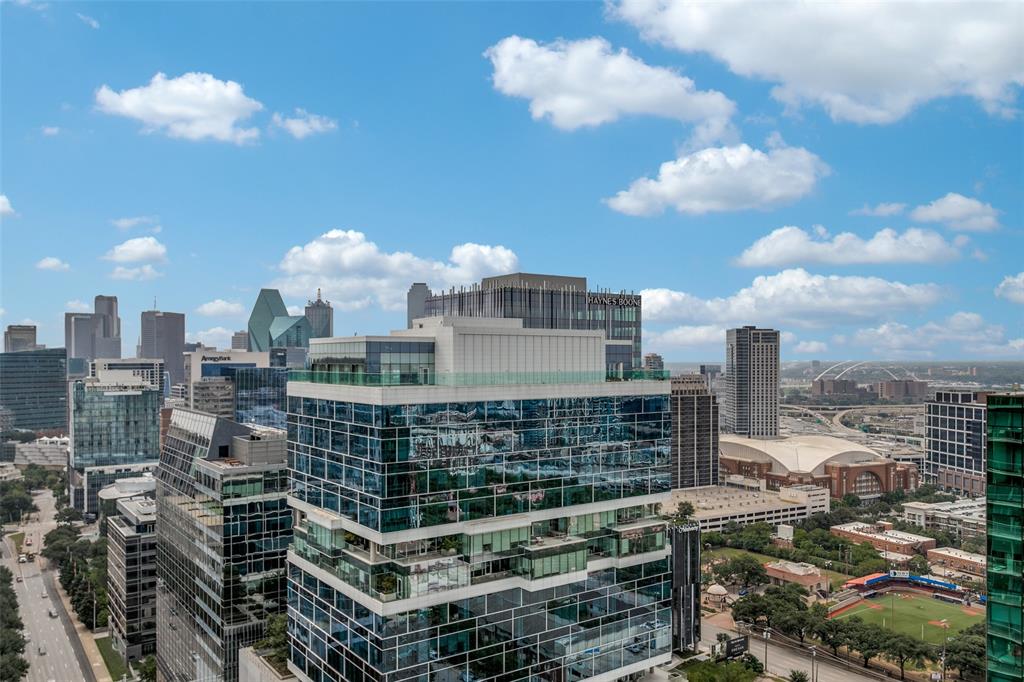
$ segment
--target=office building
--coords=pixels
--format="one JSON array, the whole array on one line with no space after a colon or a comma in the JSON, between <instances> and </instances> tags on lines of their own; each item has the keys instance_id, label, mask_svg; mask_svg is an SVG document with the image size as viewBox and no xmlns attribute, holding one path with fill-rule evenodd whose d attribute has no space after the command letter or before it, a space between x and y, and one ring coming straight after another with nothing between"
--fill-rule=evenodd
<instances>
[{"instance_id":1,"label":"office building","mask_svg":"<svg viewBox=\"0 0 1024 682\"><path fill-rule=\"evenodd\" d=\"M922 400L927 396L928 388L928 382L909 379L881 381L876 386L876 393L879 398L885 400Z\"/></svg>"},{"instance_id":2,"label":"office building","mask_svg":"<svg viewBox=\"0 0 1024 682\"><path fill-rule=\"evenodd\" d=\"M248 324L249 341L248 350L256 352L266 352L273 348L308 348L311 331L310 321L303 315L289 315L287 308L278 290L274 289L261 289L250 316Z\"/></svg>"},{"instance_id":3,"label":"office building","mask_svg":"<svg viewBox=\"0 0 1024 682\"><path fill-rule=\"evenodd\" d=\"M241 330L233 333L231 341L231 350L237 350L246 351L248 348L248 330Z\"/></svg>"},{"instance_id":4,"label":"office building","mask_svg":"<svg viewBox=\"0 0 1024 682\"><path fill-rule=\"evenodd\" d=\"M892 524L887 522L879 522L875 524L870 524L859 522L852 522L831 526L830 531L831 535L849 540L855 544L870 543L877 551L891 552L906 555L920 554L925 555L927 551L936 547L936 542L933 538L892 529Z\"/></svg>"},{"instance_id":5,"label":"office building","mask_svg":"<svg viewBox=\"0 0 1024 682\"><path fill-rule=\"evenodd\" d=\"M988 443L987 476L987 680L991 682L1020 682L1024 677L1024 540L1024 412L1024 393L1009 394L991 394L987 396L987 439Z\"/></svg>"},{"instance_id":6,"label":"office building","mask_svg":"<svg viewBox=\"0 0 1024 682\"><path fill-rule=\"evenodd\" d=\"M226 419L238 420L239 403L243 413L252 419L240 419L267 426L283 427L285 393L281 382L287 382L287 368L270 368L271 353L242 351L212 351L205 350L185 354L186 388L187 405L191 408Z\"/></svg>"},{"instance_id":7,"label":"office building","mask_svg":"<svg viewBox=\"0 0 1024 682\"><path fill-rule=\"evenodd\" d=\"M115 383L121 382L134 383L134 379L140 380L147 385L157 389L162 397L169 394L168 378L163 358L141 358L111 359L97 359L90 362L89 376L100 378L105 381Z\"/></svg>"},{"instance_id":8,"label":"office building","mask_svg":"<svg viewBox=\"0 0 1024 682\"><path fill-rule=\"evenodd\" d=\"M982 497L934 503L913 501L901 503L903 520L930 531L939 531L948 533L960 540L986 534L986 499Z\"/></svg>"},{"instance_id":9,"label":"office building","mask_svg":"<svg viewBox=\"0 0 1024 682\"><path fill-rule=\"evenodd\" d=\"M414 284L408 295L408 320L429 316L459 316L522 319L525 329L604 330L606 341L606 366L612 370L641 369L641 296L624 292L589 291L586 278L520 273L486 278L471 287L437 293L426 291L426 285Z\"/></svg>"},{"instance_id":10,"label":"office building","mask_svg":"<svg viewBox=\"0 0 1024 682\"><path fill-rule=\"evenodd\" d=\"M663 506L663 513L672 514L682 502L689 502L694 508L693 521L699 525L701 532L720 531L731 523L742 525L763 522L773 525L797 523L819 513L828 513L830 509L830 497L827 489L812 485L798 485L781 488L777 491L768 491L757 485L733 485L730 479L729 484L702 488L673 490L671 499Z\"/></svg>"},{"instance_id":11,"label":"office building","mask_svg":"<svg viewBox=\"0 0 1024 682\"><path fill-rule=\"evenodd\" d=\"M295 546L289 553L290 668L302 681L501 680L623 678L671 660L672 574L666 524L657 508L669 495L670 418L668 381L607 379L603 331L527 329L519 319L450 317L413 320L413 329L392 332L391 336L312 340L309 371L293 372L288 385L291 476L290 502L296 514Z\"/></svg>"},{"instance_id":12,"label":"office building","mask_svg":"<svg viewBox=\"0 0 1024 682\"><path fill-rule=\"evenodd\" d=\"M230 368L225 370L233 385L234 414L232 418L241 423L251 424L280 429L287 429L287 385L289 373L288 368L274 367L265 368L253 367L251 368Z\"/></svg>"},{"instance_id":13,"label":"office building","mask_svg":"<svg viewBox=\"0 0 1024 682\"><path fill-rule=\"evenodd\" d=\"M185 315L180 313L150 310L141 312L140 357L153 358L161 358L169 375L171 384L184 382L183 356L185 343Z\"/></svg>"},{"instance_id":14,"label":"office building","mask_svg":"<svg viewBox=\"0 0 1024 682\"><path fill-rule=\"evenodd\" d=\"M288 481L285 432L251 427L189 409L174 409L157 472L157 625L157 663L159 678L168 682L235 682L238 678L238 650L263 638L267 617L284 611L287 603L285 554L292 537L292 515L286 500Z\"/></svg>"},{"instance_id":15,"label":"office building","mask_svg":"<svg viewBox=\"0 0 1024 682\"><path fill-rule=\"evenodd\" d=\"M156 649L156 504L153 498L136 496L118 500L116 504L117 513L107 517L107 588L110 640L114 650L126 661L134 662L154 653Z\"/></svg>"},{"instance_id":16,"label":"office building","mask_svg":"<svg viewBox=\"0 0 1024 682\"><path fill-rule=\"evenodd\" d=\"M779 331L771 329L761 329L751 326L727 330L726 353L726 390L724 430L739 435L754 438L769 438L779 436Z\"/></svg>"},{"instance_id":17,"label":"office building","mask_svg":"<svg viewBox=\"0 0 1024 682\"><path fill-rule=\"evenodd\" d=\"M97 295L94 301L94 313L65 312L65 346L68 358L81 359L87 362L97 358L121 358L120 319L118 315L118 305L116 296Z\"/></svg>"},{"instance_id":18,"label":"office building","mask_svg":"<svg viewBox=\"0 0 1024 682\"><path fill-rule=\"evenodd\" d=\"M701 554L700 528L696 522L668 527L671 546L672 566L671 618L672 622L672 651L680 654L691 651L696 651L701 638Z\"/></svg>"},{"instance_id":19,"label":"office building","mask_svg":"<svg viewBox=\"0 0 1024 682\"><path fill-rule=\"evenodd\" d=\"M34 350L37 348L36 337L37 330L35 325L8 325L4 333L4 352L13 352L25 350Z\"/></svg>"},{"instance_id":20,"label":"office building","mask_svg":"<svg viewBox=\"0 0 1024 682\"><path fill-rule=\"evenodd\" d=\"M648 353L643 356L643 369L651 371L664 371L664 361L662 356L656 353Z\"/></svg>"},{"instance_id":21,"label":"office building","mask_svg":"<svg viewBox=\"0 0 1024 682\"><path fill-rule=\"evenodd\" d=\"M67 416L68 395L67 390L67 363L64 348L27 350L0 354L0 406L9 413L7 420L12 428L38 431L57 430L65 433L68 425Z\"/></svg>"},{"instance_id":22,"label":"office building","mask_svg":"<svg viewBox=\"0 0 1024 682\"><path fill-rule=\"evenodd\" d=\"M152 470L159 457L159 426L160 392L141 380L106 382L98 377L72 381L69 392L71 405L68 483L71 506L86 514L98 514L98 494L100 489L123 477Z\"/></svg>"},{"instance_id":23,"label":"office building","mask_svg":"<svg viewBox=\"0 0 1024 682\"><path fill-rule=\"evenodd\" d=\"M719 481L719 409L717 401L700 375L682 375L671 379L671 406L672 424L671 447L671 480L673 489L717 485Z\"/></svg>"},{"instance_id":24,"label":"office building","mask_svg":"<svg viewBox=\"0 0 1024 682\"><path fill-rule=\"evenodd\" d=\"M315 300L309 300L305 308L305 316L309 322L310 326L310 338L321 338L334 336L333 309L329 301L324 301L321 296L321 292L319 288L317 290L317 296Z\"/></svg>"},{"instance_id":25,"label":"office building","mask_svg":"<svg viewBox=\"0 0 1024 682\"><path fill-rule=\"evenodd\" d=\"M985 394L970 391L938 390L932 400L925 401L925 451L926 463L925 480L945 490L968 496L985 496L986 424Z\"/></svg>"}]
</instances>

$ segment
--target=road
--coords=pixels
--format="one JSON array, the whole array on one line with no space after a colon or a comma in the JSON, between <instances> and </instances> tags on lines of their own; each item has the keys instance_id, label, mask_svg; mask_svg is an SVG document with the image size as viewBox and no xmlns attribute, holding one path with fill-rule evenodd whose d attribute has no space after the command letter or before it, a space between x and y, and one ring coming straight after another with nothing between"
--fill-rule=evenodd
<instances>
[{"instance_id":1,"label":"road","mask_svg":"<svg viewBox=\"0 0 1024 682\"><path fill-rule=\"evenodd\" d=\"M812 658L790 648L774 645L769 639L767 672L787 679L792 670L799 670L807 673L810 678ZM855 664L848 668L840 665L836 665L817 660L817 682L850 682L854 680L862 682L879 682L878 678L862 674ZM702 643L706 649L716 642L717 635L720 631L736 637L735 631L717 626L704 619L701 625ZM750 635L750 652L764 663L765 653L764 639Z\"/></svg>"},{"instance_id":2,"label":"road","mask_svg":"<svg viewBox=\"0 0 1024 682\"><path fill-rule=\"evenodd\" d=\"M16 577L14 585L27 642L24 656L31 664L25 680L29 682L65 682L82 680L91 682L95 679L72 623L55 590L55 570L41 571L39 556L36 561L20 564L13 554L13 543L3 542L3 563L9 567ZM54 501L51 490L34 495L34 500L40 511L38 515L32 515L33 520L19 527L32 542L31 549L38 552L45 534L56 527ZM39 654L39 646L43 646L46 654ZM52 608L58 617L48 615ZM20 575L22 582L16 582Z\"/></svg>"}]
</instances>

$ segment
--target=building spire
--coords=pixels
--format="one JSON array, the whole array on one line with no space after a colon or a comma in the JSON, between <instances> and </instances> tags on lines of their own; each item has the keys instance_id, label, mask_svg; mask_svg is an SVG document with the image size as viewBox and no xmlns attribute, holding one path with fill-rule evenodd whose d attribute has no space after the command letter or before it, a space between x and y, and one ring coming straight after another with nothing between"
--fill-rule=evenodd
<instances>
[{"instance_id":1,"label":"building spire","mask_svg":"<svg viewBox=\"0 0 1024 682\"><path fill-rule=\"evenodd\" d=\"M317 292L317 300L318 302L321 301L321 291L320 287L318 287Z\"/></svg>"}]
</instances>

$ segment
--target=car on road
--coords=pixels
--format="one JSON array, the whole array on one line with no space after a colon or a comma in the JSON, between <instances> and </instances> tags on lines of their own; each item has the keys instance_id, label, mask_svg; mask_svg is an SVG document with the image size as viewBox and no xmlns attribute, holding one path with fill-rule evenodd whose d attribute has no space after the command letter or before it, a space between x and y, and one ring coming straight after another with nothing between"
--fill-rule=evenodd
<instances>
[{"instance_id":1,"label":"car on road","mask_svg":"<svg viewBox=\"0 0 1024 682\"><path fill-rule=\"evenodd\" d=\"M41 598L48 598L48 593L44 591L40 594Z\"/></svg>"},{"instance_id":2,"label":"car on road","mask_svg":"<svg viewBox=\"0 0 1024 682\"><path fill-rule=\"evenodd\" d=\"M27 563L27 559L25 554L21 554L18 559L18 563Z\"/></svg>"},{"instance_id":3,"label":"car on road","mask_svg":"<svg viewBox=\"0 0 1024 682\"><path fill-rule=\"evenodd\" d=\"M55 618L59 617L55 609L51 608L50 610L49 608L48 614L50 618Z\"/></svg>"},{"instance_id":4,"label":"car on road","mask_svg":"<svg viewBox=\"0 0 1024 682\"><path fill-rule=\"evenodd\" d=\"M38 655L46 655L46 650L44 646L40 645L37 650L38 651Z\"/></svg>"},{"instance_id":5,"label":"car on road","mask_svg":"<svg viewBox=\"0 0 1024 682\"><path fill-rule=\"evenodd\" d=\"M21 576L17 576L16 578L16 582L20 583L23 582L23 578Z\"/></svg>"}]
</instances>

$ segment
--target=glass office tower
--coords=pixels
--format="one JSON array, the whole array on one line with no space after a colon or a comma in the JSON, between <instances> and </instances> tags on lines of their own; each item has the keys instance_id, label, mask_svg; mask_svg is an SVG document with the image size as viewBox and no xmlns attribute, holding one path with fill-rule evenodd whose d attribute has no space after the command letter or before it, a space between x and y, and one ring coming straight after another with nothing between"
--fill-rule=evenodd
<instances>
[{"instance_id":1,"label":"glass office tower","mask_svg":"<svg viewBox=\"0 0 1024 682\"><path fill-rule=\"evenodd\" d=\"M10 411L13 428L36 431L53 430L64 432L68 427L67 412L67 360L64 348L0 352L0 406Z\"/></svg>"},{"instance_id":2,"label":"glass office tower","mask_svg":"<svg viewBox=\"0 0 1024 682\"><path fill-rule=\"evenodd\" d=\"M988 446L986 502L988 551L987 560L987 679L991 682L1020 682L1024 677L1024 588L1021 580L1024 569L1024 393L1011 394L991 394L987 396L987 424Z\"/></svg>"},{"instance_id":3,"label":"glass office tower","mask_svg":"<svg viewBox=\"0 0 1024 682\"><path fill-rule=\"evenodd\" d=\"M287 425L286 412L288 369L283 367L253 368L232 368L224 370L224 375L230 377L233 383L235 421L285 430Z\"/></svg>"},{"instance_id":4,"label":"glass office tower","mask_svg":"<svg viewBox=\"0 0 1024 682\"><path fill-rule=\"evenodd\" d=\"M238 651L264 637L267 617L283 611L286 603L285 556L291 537L292 515L286 503L287 481L285 432L272 429L253 428L197 411L175 408L171 416L157 472L157 613L157 665L162 679L171 682L233 682L238 679Z\"/></svg>"},{"instance_id":5,"label":"glass office tower","mask_svg":"<svg viewBox=\"0 0 1024 682\"><path fill-rule=\"evenodd\" d=\"M381 360L380 374L340 370L336 348L311 342L311 372L294 373L288 389L289 464L296 524L294 549L289 553L290 667L301 680L357 682L616 679L670 660L672 576L666 523L657 516L658 505L668 497L670 422L668 381L605 379L603 332L524 329L520 321L434 317L423 327L393 333L389 340L345 339L348 344L386 343L389 351L412 343L428 349L392 374Z\"/></svg>"}]
</instances>

